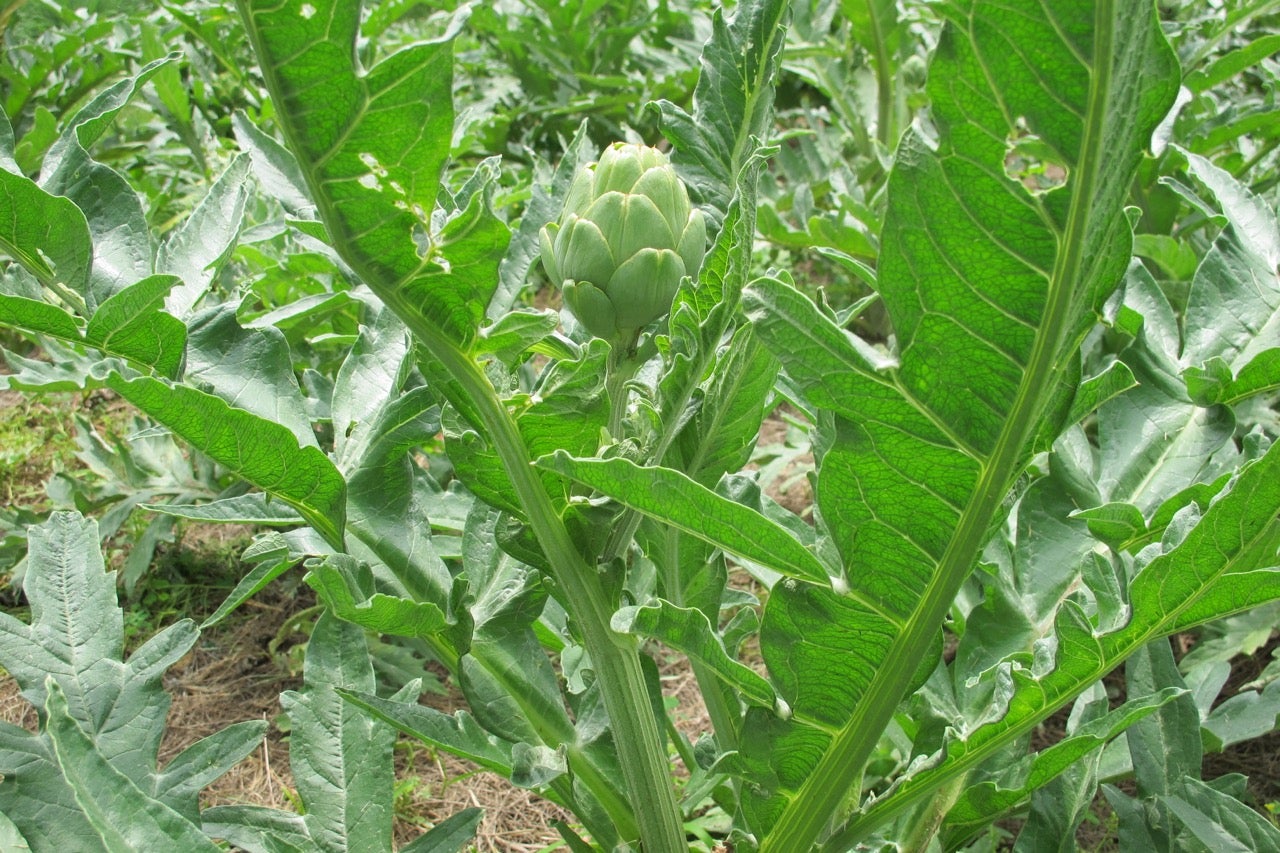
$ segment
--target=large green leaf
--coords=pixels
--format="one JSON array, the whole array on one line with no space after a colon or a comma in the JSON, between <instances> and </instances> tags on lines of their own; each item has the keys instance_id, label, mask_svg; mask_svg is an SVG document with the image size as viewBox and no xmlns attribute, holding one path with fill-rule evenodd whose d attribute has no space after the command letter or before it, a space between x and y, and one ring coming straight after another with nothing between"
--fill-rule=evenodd
<instances>
[{"instance_id":1,"label":"large green leaf","mask_svg":"<svg viewBox=\"0 0 1280 853\"><path fill-rule=\"evenodd\" d=\"M1216 198L1226 223L1197 269L1188 296L1185 324L1186 333L1178 360L1189 397L1199 404L1231 403L1280 388L1280 279L1275 262L1280 256L1280 225L1271 206L1225 172L1196 154L1185 153L1189 170Z\"/></svg>"},{"instance_id":2,"label":"large green leaf","mask_svg":"<svg viewBox=\"0 0 1280 853\"><path fill-rule=\"evenodd\" d=\"M420 43L396 52L369 69L358 67L356 46L361 4L352 0L301 1L239 0L238 5L274 98L278 119L338 251L372 289L407 320L415 318L463 347L475 336L496 280L497 266L506 247L507 229L486 210L481 193L440 232L431 227L431 219L453 131L451 39Z\"/></svg>"},{"instance_id":3,"label":"large green leaf","mask_svg":"<svg viewBox=\"0 0 1280 853\"><path fill-rule=\"evenodd\" d=\"M347 480L347 515L353 556L365 561L383 563L408 595L448 611L452 579L431 543L431 493L427 491L426 475L409 456L413 449L428 443L440 432L439 409L435 395L427 388L404 389L404 383L414 359L404 325L392 311L382 310L368 320L335 377L330 409L334 428L335 461Z\"/></svg>"},{"instance_id":4,"label":"large green leaf","mask_svg":"<svg viewBox=\"0 0 1280 853\"><path fill-rule=\"evenodd\" d=\"M59 284L71 293L83 299L87 291L93 251L88 224L81 210L70 199L49 193L24 176L0 169L0 239L0 251L17 261L44 285Z\"/></svg>"},{"instance_id":5,"label":"large green leaf","mask_svg":"<svg viewBox=\"0 0 1280 853\"><path fill-rule=\"evenodd\" d=\"M1162 798L1170 813L1207 849L1217 851L1240 851L1240 853L1277 848L1280 844L1280 832L1271 822L1230 793L1218 790L1196 779L1185 779L1176 787L1177 791Z\"/></svg>"},{"instance_id":6,"label":"large green leaf","mask_svg":"<svg viewBox=\"0 0 1280 853\"><path fill-rule=\"evenodd\" d=\"M222 776L260 745L268 727L267 720L247 720L227 727L192 744L171 760L154 778L152 796L161 800L194 821L199 813L198 795L202 789Z\"/></svg>"},{"instance_id":7,"label":"large green leaf","mask_svg":"<svg viewBox=\"0 0 1280 853\"><path fill-rule=\"evenodd\" d=\"M251 850L321 851L327 853L392 851L392 808L394 728L343 698L347 690L371 694L375 686L373 667L363 629L326 612L317 622L307 647L302 690L282 693L281 702L291 724L290 763L303 814L256 806L227 806L210 808L203 813L205 832ZM416 680L387 701L397 705L421 687Z\"/></svg>"},{"instance_id":8,"label":"large green leaf","mask_svg":"<svg viewBox=\"0 0 1280 853\"><path fill-rule=\"evenodd\" d=\"M288 428L302 447L318 447L317 443L293 367L289 345L281 331L273 326L246 329L238 322L235 302L229 302L211 307L186 319L188 335L188 356L183 382L216 395L231 405Z\"/></svg>"},{"instance_id":9,"label":"large green leaf","mask_svg":"<svg viewBox=\"0 0 1280 853\"><path fill-rule=\"evenodd\" d=\"M200 828L161 802L142 791L133 779L123 773L95 748L93 740L78 725L69 713L67 700L57 682L51 675L47 680L46 728L63 777L75 794L76 801L106 849L158 849L175 846L203 853L212 853L220 848L203 834Z\"/></svg>"},{"instance_id":10,"label":"large green leaf","mask_svg":"<svg viewBox=\"0 0 1280 853\"><path fill-rule=\"evenodd\" d=\"M18 295L0 294L0 324L25 332L51 337L71 345L88 344L101 352L106 358L95 358L95 354L77 352L75 359L61 359L57 368L77 387L83 387L118 366L118 358L125 358L135 368L154 371L167 378L175 378L183 363L185 355L186 329L182 322L163 311L163 298L178 280L171 276L149 276L118 291L103 301L83 331L73 315L55 304Z\"/></svg>"},{"instance_id":11,"label":"large green leaf","mask_svg":"<svg viewBox=\"0 0 1280 853\"><path fill-rule=\"evenodd\" d=\"M488 734L465 710L449 715L415 702L394 701L382 698L370 693L340 690L340 694L348 701L389 724L406 734L470 761L482 767L507 777L511 772L511 744Z\"/></svg>"},{"instance_id":12,"label":"large green leaf","mask_svg":"<svg viewBox=\"0 0 1280 853\"><path fill-rule=\"evenodd\" d=\"M368 567L345 555L330 555L322 562L312 567L306 579L329 610L340 618L380 633L406 637L430 638L439 633L446 625L444 614L436 604L389 595L375 591L373 576Z\"/></svg>"},{"instance_id":13,"label":"large green leaf","mask_svg":"<svg viewBox=\"0 0 1280 853\"><path fill-rule=\"evenodd\" d=\"M1149 4L1139 1L999 4L971 0L942 7L948 19L933 61L929 85L937 143L913 132L904 138L891 175L877 282L895 332L896 348L886 352L854 340L782 283L766 280L749 293L748 308L758 331L809 404L823 411L817 435L818 475L814 493L823 524L841 555L852 594L825 587L778 586L769 600L762 629L764 656L787 701L832 725L832 743L797 790L773 787L748 805L767 850L806 849L850 795L859 770L902 697L995 522L1005 513L1005 495L1023 469L1036 438L1057 431L1079 373L1076 347L1129 262L1131 236L1124 214L1125 194L1151 132L1166 112L1176 90L1176 66ZM1034 193L1004 171L1009 148L1029 133L1039 138L1068 173L1064 187ZM831 666L799 670L792 654L820 632ZM839 630L815 620L837 614Z\"/></svg>"},{"instance_id":14,"label":"large green leaf","mask_svg":"<svg viewBox=\"0 0 1280 853\"><path fill-rule=\"evenodd\" d=\"M531 457L560 450L577 454L591 454L598 449L601 433L608 422L611 402L605 393L603 381L609 349L603 340L595 339L579 350L578 358L558 361L547 370L517 418L517 425ZM480 440L478 434L469 429L459 433L447 433L449 453L462 482L478 496L496 508L522 515L501 460L493 448ZM567 502L569 496L564 483L549 475L543 477L544 486L559 502Z\"/></svg>"},{"instance_id":15,"label":"large green leaf","mask_svg":"<svg viewBox=\"0 0 1280 853\"><path fill-rule=\"evenodd\" d=\"M303 817L316 848L325 851L391 851L394 728L361 712L338 695L335 689L373 691L374 669L361 628L326 614L317 622L307 648L302 691L282 693L281 702L292 723L290 762L298 792L307 810Z\"/></svg>"},{"instance_id":16,"label":"large green leaf","mask_svg":"<svg viewBox=\"0 0 1280 853\"><path fill-rule=\"evenodd\" d=\"M257 720L228 728L185 749L160 773L156 761L170 700L160 684L166 669L185 655L199 634L189 619L178 623L147 641L124 662L121 657L124 642L122 613L116 602L114 574L104 571L97 525L73 513L54 513L45 524L32 529L24 589L31 604L32 622L28 627L8 614L0 614L0 663L17 681L25 698L42 711L45 729L36 735L8 724L0 726L0 808L36 849L166 849L175 844L211 849L197 828L199 791L257 746L266 724Z\"/></svg>"},{"instance_id":17,"label":"large green leaf","mask_svg":"<svg viewBox=\"0 0 1280 853\"><path fill-rule=\"evenodd\" d=\"M1025 776L1017 786L1005 787L989 781L967 787L948 814L948 824L961 833L981 829L1026 800L1034 792L1135 722L1146 718L1180 696L1187 696L1181 688L1169 687L1160 692L1131 700L1115 710L1093 721L1031 757Z\"/></svg>"},{"instance_id":18,"label":"large green leaf","mask_svg":"<svg viewBox=\"0 0 1280 853\"><path fill-rule=\"evenodd\" d=\"M178 276L183 282L168 296L167 309L177 317L186 318L202 296L208 292L220 262L226 259L234 248L241 229L248 192L249 157L242 155L235 158L180 227L174 230L159 248L156 264L158 271Z\"/></svg>"},{"instance_id":19,"label":"large green leaf","mask_svg":"<svg viewBox=\"0 0 1280 853\"><path fill-rule=\"evenodd\" d=\"M736 555L768 566L795 577L822 581L830 575L829 569L788 530L749 508L720 495L673 470L661 468L643 468L626 459L601 460L574 458L563 452L537 460L538 465L608 494L627 506L667 523Z\"/></svg>"},{"instance_id":20,"label":"large green leaf","mask_svg":"<svg viewBox=\"0 0 1280 853\"><path fill-rule=\"evenodd\" d=\"M713 19L713 35L704 48L702 59L703 69L694 93L694 109L692 115L666 100L656 102L664 134L676 146L674 161L683 178L688 181L701 202L707 203L719 214L726 212L735 190L739 174L754 152L753 136L765 140L772 131L774 79L784 39L789 4L780 0L756 0L739 4L732 22L726 23L723 9L717 9Z\"/></svg>"},{"instance_id":21,"label":"large green leaf","mask_svg":"<svg viewBox=\"0 0 1280 853\"><path fill-rule=\"evenodd\" d=\"M288 429L225 403L222 399L183 385L172 385L147 377L126 379L118 375L111 376L110 385L116 392L202 452L256 486L294 507L335 549L342 546L345 517L345 481L329 459L315 446L302 446Z\"/></svg>"},{"instance_id":22,"label":"large green leaf","mask_svg":"<svg viewBox=\"0 0 1280 853\"><path fill-rule=\"evenodd\" d=\"M150 367L165 378L175 378L184 361L187 330L183 323L163 310L164 298L179 281L175 278L164 274L147 277L122 289L103 301L90 320L85 331L85 342L108 354L126 357L136 364Z\"/></svg>"},{"instance_id":23,"label":"large green leaf","mask_svg":"<svg viewBox=\"0 0 1280 853\"><path fill-rule=\"evenodd\" d=\"M610 739L583 735L581 714L578 728L567 712L558 677L537 638L533 626L543 608L545 594L531 569L508 556L497 544L500 513L478 504L466 521L462 551L468 585L465 617L473 626L468 649L459 661L459 683L476 718L485 728L513 744L511 779L521 785L552 783L553 790L566 800L589 803L586 815L607 813L610 822L594 821L590 830L603 840L634 834L636 819L619 786L620 772ZM559 774L567 767L574 776L530 778L526 770L530 758L537 759L558 752Z\"/></svg>"},{"instance_id":24,"label":"large green leaf","mask_svg":"<svg viewBox=\"0 0 1280 853\"><path fill-rule=\"evenodd\" d=\"M1188 295L1186 337L1180 354L1184 364L1199 365L1216 356L1238 371L1258 357L1264 349L1273 347L1280 336L1280 277L1275 264L1280 255L1280 228L1274 207L1206 159L1187 152L1188 170L1212 191L1228 223L1222 231L1198 267Z\"/></svg>"},{"instance_id":25,"label":"large green leaf","mask_svg":"<svg viewBox=\"0 0 1280 853\"><path fill-rule=\"evenodd\" d=\"M143 67L135 77L122 80L99 93L70 120L45 159L40 185L49 194L70 198L87 222L93 241L93 257L86 288L82 294L87 308L91 311L113 294L153 272L151 238L141 200L123 176L107 166L91 159L87 149L103 136L120 113L155 73L172 59L163 57Z\"/></svg>"},{"instance_id":26,"label":"large green leaf","mask_svg":"<svg viewBox=\"0 0 1280 853\"><path fill-rule=\"evenodd\" d=\"M1192 526L1183 539L1164 546L1157 543L1129 589L1130 619L1122 626L1101 635L1077 604L1068 600L1057 614L1054 669L1042 675L1019 663L1013 667L1014 688L999 719L963 734L961 740L948 744L944 761L907 779L893 795L877 803L853 822L845 838L855 837L898 812L942 782L953 779L976 766L1087 687L1152 640L1280 597L1280 460L1280 447L1275 446L1262 458L1244 467L1236 480L1198 519L1194 506L1187 509L1180 520Z\"/></svg>"},{"instance_id":27,"label":"large green leaf","mask_svg":"<svg viewBox=\"0 0 1280 853\"><path fill-rule=\"evenodd\" d=\"M762 705L771 706L776 700L774 692L768 682L752 669L732 658L725 648L723 642L701 611L678 607L664 601L656 605L641 607L624 607L615 614L612 625L615 630L626 633L637 633L657 639L671 648L679 650L708 668L718 676L732 683L748 699Z\"/></svg>"}]
</instances>

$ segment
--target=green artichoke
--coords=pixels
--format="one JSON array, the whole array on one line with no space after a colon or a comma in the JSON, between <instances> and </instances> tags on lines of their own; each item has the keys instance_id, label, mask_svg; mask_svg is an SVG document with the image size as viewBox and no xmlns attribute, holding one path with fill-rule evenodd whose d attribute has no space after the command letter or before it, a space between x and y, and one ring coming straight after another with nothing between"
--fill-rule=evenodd
<instances>
[{"instance_id":1,"label":"green artichoke","mask_svg":"<svg viewBox=\"0 0 1280 853\"><path fill-rule=\"evenodd\" d=\"M582 325L594 336L622 343L633 343L642 328L668 312L682 276L697 274L705 252L706 228L703 212L691 206L687 189L662 151L638 144L615 143L604 150L598 162L581 168L572 180L560 220L541 229L541 260L551 280L561 286L565 304Z\"/></svg>"}]
</instances>

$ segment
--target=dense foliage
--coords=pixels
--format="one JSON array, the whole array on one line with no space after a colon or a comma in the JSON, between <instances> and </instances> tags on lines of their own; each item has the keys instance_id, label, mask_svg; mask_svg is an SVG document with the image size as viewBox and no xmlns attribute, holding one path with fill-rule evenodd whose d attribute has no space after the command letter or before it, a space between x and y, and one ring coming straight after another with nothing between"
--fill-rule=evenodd
<instances>
[{"instance_id":1,"label":"dense foliage","mask_svg":"<svg viewBox=\"0 0 1280 853\"><path fill-rule=\"evenodd\" d=\"M0 123L0 322L9 389L31 393L109 389L141 417L129 441L82 441L94 477L59 479L60 509L3 508L4 557L30 605L29 620L0 613L0 661L41 715L38 733L0 723L0 839L34 849L391 850L392 745L398 731L536 790L576 815L557 827L569 849L920 850L1065 849L1101 793L1123 850L1280 849L1280 830L1235 776L1201 780L1203 754L1275 729L1280 664L1235 696L1220 696L1229 660L1269 634L1280 614L1280 185L1277 4L1259 1L743 0L724 9L690 0L456 3L340 0L42 3L2 11L5 118ZM167 698L159 678L198 638L190 619L171 626L123 660L122 616L97 543L132 514L146 519L120 582L144 586L153 547L178 519L256 524L243 580L207 625L222 619L286 572L301 571L326 609L308 643L304 689L283 694L300 809L199 805L198 792L254 748L264 726L237 724L157 766ZM714 728L694 741L671 726L651 653L661 646L686 656ZM419 703L422 681L378 677L376 637L446 671L471 708L449 716ZM464 811L402 850L461 850L479 817ZM781 463L801 463L812 495L799 512L778 503ZM765 421L790 424L787 447L756 447ZM1032 746L1037 726L1069 709L1064 735ZM1171 634L1197 643L1175 658Z\"/></svg>"}]
</instances>

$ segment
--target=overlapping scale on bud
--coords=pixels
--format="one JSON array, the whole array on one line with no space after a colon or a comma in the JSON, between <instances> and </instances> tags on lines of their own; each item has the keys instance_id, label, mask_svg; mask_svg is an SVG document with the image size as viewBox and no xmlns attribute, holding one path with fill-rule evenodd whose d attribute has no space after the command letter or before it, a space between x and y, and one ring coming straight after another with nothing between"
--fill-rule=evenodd
<instances>
[{"instance_id":1,"label":"overlapping scale on bud","mask_svg":"<svg viewBox=\"0 0 1280 853\"><path fill-rule=\"evenodd\" d=\"M581 168L572 181L560 220L541 229L541 260L551 280L561 286L565 305L592 335L614 341L633 342L641 329L668 312L682 276L697 276L705 252L706 226L702 212L691 205L687 189L662 151L638 144L615 143L604 150L598 162Z\"/></svg>"}]
</instances>

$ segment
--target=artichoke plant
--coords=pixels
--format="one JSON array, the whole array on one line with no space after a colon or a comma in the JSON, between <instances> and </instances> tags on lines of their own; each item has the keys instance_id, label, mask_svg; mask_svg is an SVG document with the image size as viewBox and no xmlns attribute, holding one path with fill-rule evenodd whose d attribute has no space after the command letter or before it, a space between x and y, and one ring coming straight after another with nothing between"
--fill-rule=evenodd
<instances>
[{"instance_id":1,"label":"artichoke plant","mask_svg":"<svg viewBox=\"0 0 1280 853\"><path fill-rule=\"evenodd\" d=\"M616 143L605 149L598 162L581 168L572 180L560 220L541 229L541 259L550 278L562 288L563 300L571 312L592 335L627 345L634 343L641 329L668 312L682 276L696 276L702 262L707 234L703 213L691 205L687 189L662 151L638 144Z\"/></svg>"}]
</instances>

